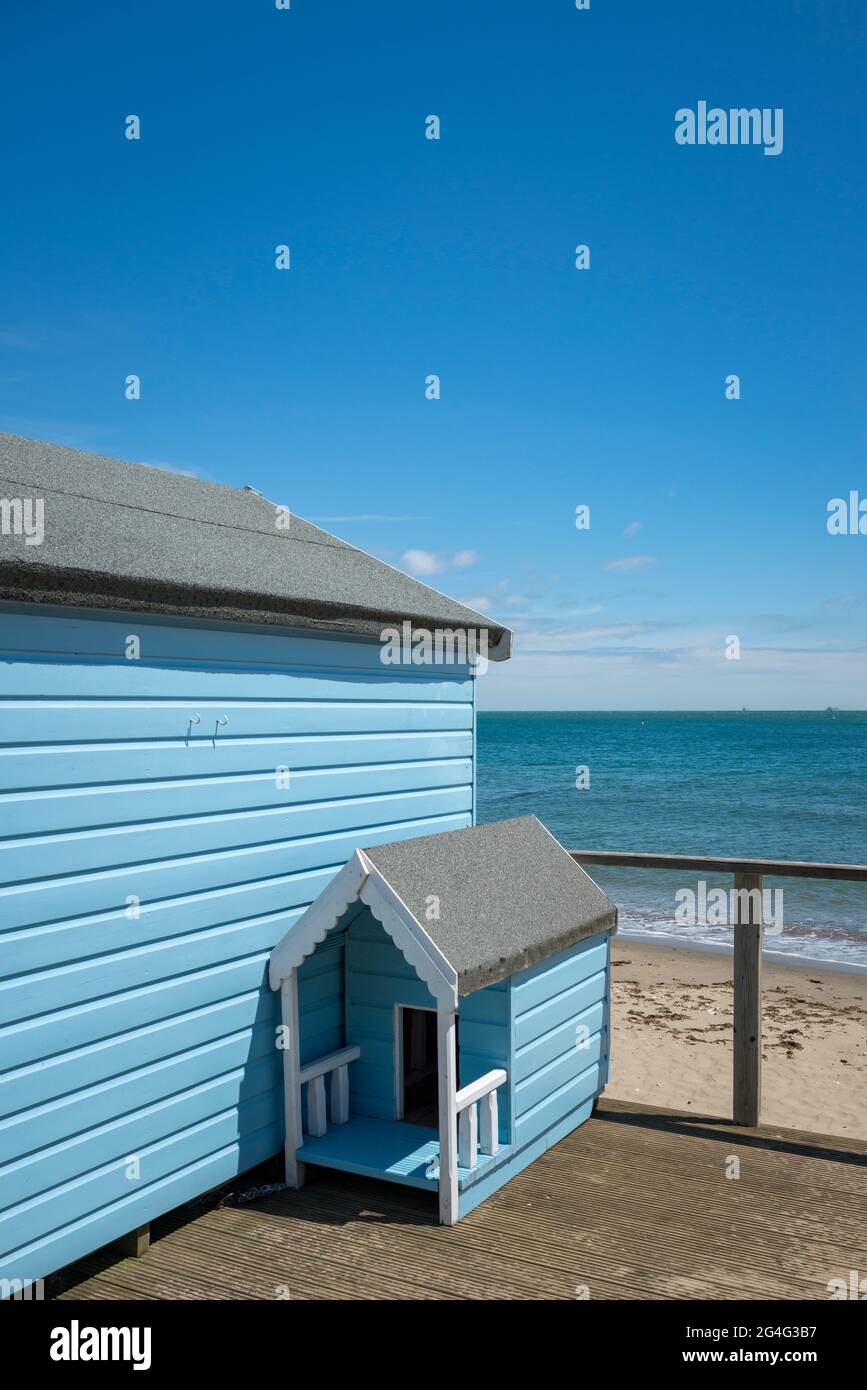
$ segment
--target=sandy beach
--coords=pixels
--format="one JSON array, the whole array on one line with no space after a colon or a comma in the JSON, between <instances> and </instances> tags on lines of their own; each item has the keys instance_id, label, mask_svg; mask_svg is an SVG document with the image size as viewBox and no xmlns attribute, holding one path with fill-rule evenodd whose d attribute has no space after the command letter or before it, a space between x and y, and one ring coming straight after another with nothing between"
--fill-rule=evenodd
<instances>
[{"instance_id":1,"label":"sandy beach","mask_svg":"<svg viewBox=\"0 0 867 1390\"><path fill-rule=\"evenodd\" d=\"M612 1073L605 1096L723 1116L731 1115L732 1057L732 965L730 956L631 940L620 934L613 942L612 1037ZM817 967L783 965L764 960L763 1123L867 1140L867 976Z\"/></svg>"}]
</instances>

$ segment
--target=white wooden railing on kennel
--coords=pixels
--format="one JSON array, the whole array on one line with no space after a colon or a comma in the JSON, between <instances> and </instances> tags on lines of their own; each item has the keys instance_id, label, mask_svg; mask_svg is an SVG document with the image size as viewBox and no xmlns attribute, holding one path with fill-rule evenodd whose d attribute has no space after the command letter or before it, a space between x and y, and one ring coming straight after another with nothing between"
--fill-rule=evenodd
<instances>
[{"instance_id":1,"label":"white wooden railing on kennel","mask_svg":"<svg viewBox=\"0 0 867 1390\"><path fill-rule=\"evenodd\" d=\"M456 1093L454 1102L458 1123L458 1159L460 1167L472 1169L477 1166L479 1151L484 1155L496 1155L499 1145L498 1099L496 1090L507 1081L507 1070L495 1068Z\"/></svg>"},{"instance_id":2,"label":"white wooden railing on kennel","mask_svg":"<svg viewBox=\"0 0 867 1390\"><path fill-rule=\"evenodd\" d=\"M332 1072L330 1119L333 1124L340 1125L347 1123L349 1116L349 1064L360 1057L360 1046L351 1046L334 1053L321 1057L301 1068L299 1079L301 1086L308 1085L307 1132L312 1136L318 1137L326 1134L327 1128L325 1076Z\"/></svg>"}]
</instances>

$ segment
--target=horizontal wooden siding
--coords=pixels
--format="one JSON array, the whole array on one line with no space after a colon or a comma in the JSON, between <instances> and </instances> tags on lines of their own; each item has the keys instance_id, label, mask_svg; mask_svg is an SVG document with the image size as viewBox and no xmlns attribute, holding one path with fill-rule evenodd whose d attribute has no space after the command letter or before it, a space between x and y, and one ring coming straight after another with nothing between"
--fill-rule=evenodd
<instances>
[{"instance_id":1,"label":"horizontal wooden siding","mask_svg":"<svg viewBox=\"0 0 867 1390\"><path fill-rule=\"evenodd\" d=\"M282 1144L281 1078L274 1042L277 1012L264 978L269 951L357 846L466 826L472 819L473 689L464 672L387 669L374 643L248 628L7 607L0 618L0 1277L36 1279L274 1154ZM342 1021L328 996L328 953L302 977L301 999L311 1052L327 1051L342 1040ZM126 657L129 636L140 638L140 659Z\"/></svg>"},{"instance_id":2,"label":"horizontal wooden siding","mask_svg":"<svg viewBox=\"0 0 867 1390\"><path fill-rule=\"evenodd\" d=\"M533 1142L601 1089L606 1084L608 1055L609 938L608 933L590 938L512 978L513 1054L510 1078L514 1116L514 1146L522 1147Z\"/></svg>"},{"instance_id":3,"label":"horizontal wooden siding","mask_svg":"<svg viewBox=\"0 0 867 1390\"><path fill-rule=\"evenodd\" d=\"M369 909L365 908L352 921L347 929L346 962L346 1042L361 1047L361 1057L350 1066L350 1112L379 1119L393 1120L395 1112L394 1031L395 1007L436 1008L436 1000Z\"/></svg>"}]
</instances>

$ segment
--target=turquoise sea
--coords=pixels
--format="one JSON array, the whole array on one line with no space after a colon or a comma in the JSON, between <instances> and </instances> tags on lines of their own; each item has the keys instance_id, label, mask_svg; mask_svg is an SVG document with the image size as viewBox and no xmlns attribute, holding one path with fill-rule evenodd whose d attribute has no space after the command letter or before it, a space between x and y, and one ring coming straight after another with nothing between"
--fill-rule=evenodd
<instances>
[{"instance_id":1,"label":"turquoise sea","mask_svg":"<svg viewBox=\"0 0 867 1390\"><path fill-rule=\"evenodd\" d=\"M478 717L478 779L477 816L479 823L534 812L568 848L867 863L867 712L480 713ZM867 966L867 885L769 878L765 886L783 890L782 932L765 941L769 955ZM676 890L696 887L699 875L641 870L591 868L591 873L620 907L621 930L714 945L731 943L729 927L675 924ZM708 887L730 888L732 878L704 876ZM576 789L576 768L588 769L589 787Z\"/></svg>"}]
</instances>

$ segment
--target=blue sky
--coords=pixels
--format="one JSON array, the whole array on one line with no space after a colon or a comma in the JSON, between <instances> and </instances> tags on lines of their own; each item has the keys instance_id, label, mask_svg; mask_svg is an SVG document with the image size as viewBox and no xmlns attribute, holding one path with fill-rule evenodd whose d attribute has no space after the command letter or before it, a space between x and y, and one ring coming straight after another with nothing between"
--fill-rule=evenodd
<instances>
[{"instance_id":1,"label":"blue sky","mask_svg":"<svg viewBox=\"0 0 867 1390\"><path fill-rule=\"evenodd\" d=\"M0 126L6 204L0 235L0 428L258 489L273 499L515 627L517 656L479 682L482 708L864 707L867 536L829 537L827 500L867 486L865 462L865 12L859 3L595 0L582 12L569 0L437 0L296 0L283 12L269 0L152 0L146 5L5 2ZM784 108L784 150L676 145L674 111L703 99L711 105ZM274 247L291 246L291 271L275 270ZM591 246L590 271L574 269L576 244ZM127 374L141 376L141 400L124 399ZM124 138L126 115L141 117L141 141ZM741 399L724 398L727 374L741 376ZM591 506L590 530L574 528L576 505ZM440 375L441 399L425 399L425 377ZM427 115L441 117L441 140L425 139ZM725 659L730 634L740 637L741 660Z\"/></svg>"}]
</instances>

